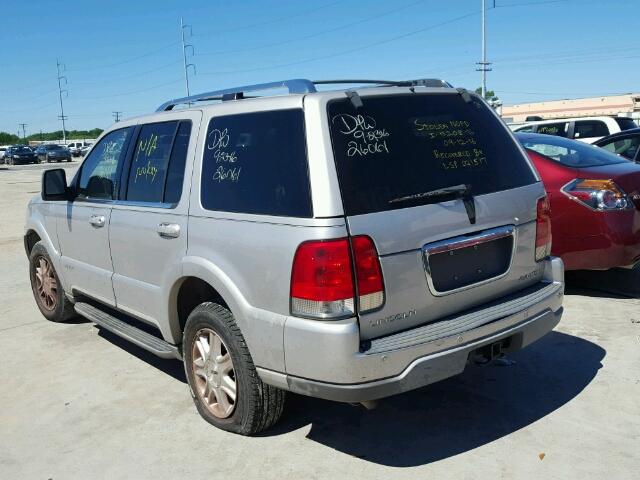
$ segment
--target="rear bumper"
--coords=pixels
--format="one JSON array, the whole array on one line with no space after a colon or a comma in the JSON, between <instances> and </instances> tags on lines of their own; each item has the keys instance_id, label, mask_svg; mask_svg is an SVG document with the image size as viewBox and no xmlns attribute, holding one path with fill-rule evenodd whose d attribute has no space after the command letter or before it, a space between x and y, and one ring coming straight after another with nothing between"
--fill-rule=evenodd
<instances>
[{"instance_id":1,"label":"rear bumper","mask_svg":"<svg viewBox=\"0 0 640 480\"><path fill-rule=\"evenodd\" d=\"M266 382L297 393L344 402L355 402L383 398L433 383L463 372L471 354L477 349L505 340L506 351L518 350L537 340L555 327L561 318L564 287L562 260L555 258L545 263L544 283L461 315L372 341L364 346L360 344L357 321L353 319L336 322L319 322L289 317L285 326L285 353L287 373L279 373L257 368L261 378Z\"/></svg>"}]
</instances>

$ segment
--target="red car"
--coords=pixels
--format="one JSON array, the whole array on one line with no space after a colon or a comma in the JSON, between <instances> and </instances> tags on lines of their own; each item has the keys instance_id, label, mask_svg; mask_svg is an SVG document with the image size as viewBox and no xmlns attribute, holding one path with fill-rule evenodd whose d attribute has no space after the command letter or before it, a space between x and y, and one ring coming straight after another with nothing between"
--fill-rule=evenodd
<instances>
[{"instance_id":1,"label":"red car","mask_svg":"<svg viewBox=\"0 0 640 480\"><path fill-rule=\"evenodd\" d=\"M566 270L602 270L617 267L631 267L640 261L640 166L598 147L556 136L518 133L516 137L525 148L539 172L545 186L551 207L552 243L552 254L562 257Z\"/></svg>"}]
</instances>

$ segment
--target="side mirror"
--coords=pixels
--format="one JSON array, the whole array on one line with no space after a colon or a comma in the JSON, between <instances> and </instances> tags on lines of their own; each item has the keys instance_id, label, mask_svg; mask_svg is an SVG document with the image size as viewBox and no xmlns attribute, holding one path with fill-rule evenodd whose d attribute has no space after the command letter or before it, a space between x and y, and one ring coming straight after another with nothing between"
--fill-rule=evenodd
<instances>
[{"instance_id":1,"label":"side mirror","mask_svg":"<svg viewBox=\"0 0 640 480\"><path fill-rule=\"evenodd\" d=\"M71 200L70 190L67 185L65 169L59 169L55 169L45 170L43 173L41 191L42 199L46 201L65 200Z\"/></svg>"}]
</instances>

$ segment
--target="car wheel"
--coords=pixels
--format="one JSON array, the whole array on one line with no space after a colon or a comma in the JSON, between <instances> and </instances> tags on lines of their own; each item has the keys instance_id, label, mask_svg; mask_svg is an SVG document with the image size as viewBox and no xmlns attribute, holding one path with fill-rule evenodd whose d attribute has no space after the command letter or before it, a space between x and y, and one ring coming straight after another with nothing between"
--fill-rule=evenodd
<instances>
[{"instance_id":1,"label":"car wheel","mask_svg":"<svg viewBox=\"0 0 640 480\"><path fill-rule=\"evenodd\" d=\"M185 370L192 396L198 411L205 420L218 428L243 435L253 435L274 425L280 417L284 408L285 392L277 388L262 382L258 375L248 348L231 312L227 308L214 303L208 302L200 305L191 312L186 323L183 338L183 354Z\"/></svg>"},{"instance_id":2,"label":"car wheel","mask_svg":"<svg viewBox=\"0 0 640 480\"><path fill-rule=\"evenodd\" d=\"M10 166L14 165L14 161L12 157L9 157L8 161L8 165L12 165Z\"/></svg>"},{"instance_id":3,"label":"car wheel","mask_svg":"<svg viewBox=\"0 0 640 480\"><path fill-rule=\"evenodd\" d=\"M41 241L34 245L29 256L29 267L31 286L38 307L42 314L49 320L55 322L62 322L76 316L72 303L68 300L60 282L51 260L51 259Z\"/></svg>"}]
</instances>

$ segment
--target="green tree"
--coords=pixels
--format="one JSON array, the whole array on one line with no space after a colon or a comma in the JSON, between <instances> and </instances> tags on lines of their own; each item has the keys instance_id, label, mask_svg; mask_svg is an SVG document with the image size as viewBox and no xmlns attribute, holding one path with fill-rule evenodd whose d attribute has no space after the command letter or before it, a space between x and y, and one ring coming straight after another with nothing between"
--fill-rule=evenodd
<instances>
[{"instance_id":1,"label":"green tree","mask_svg":"<svg viewBox=\"0 0 640 480\"><path fill-rule=\"evenodd\" d=\"M19 143L20 139L17 135L8 133L6 132L0 132L0 145L9 145Z\"/></svg>"}]
</instances>

